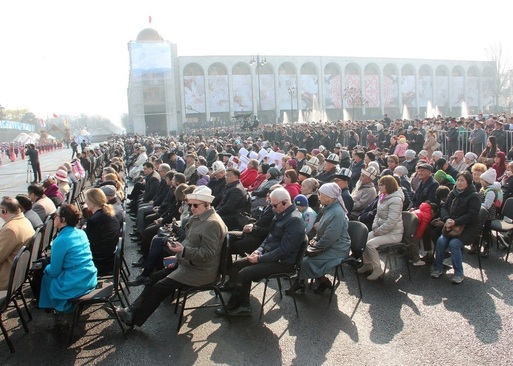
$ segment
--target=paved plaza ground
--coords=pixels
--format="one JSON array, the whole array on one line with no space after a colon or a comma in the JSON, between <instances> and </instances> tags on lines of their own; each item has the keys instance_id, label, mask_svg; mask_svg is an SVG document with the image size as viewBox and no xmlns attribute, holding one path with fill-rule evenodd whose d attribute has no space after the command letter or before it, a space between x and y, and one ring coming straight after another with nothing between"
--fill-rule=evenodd
<instances>
[{"instance_id":1,"label":"paved plaza ground","mask_svg":"<svg viewBox=\"0 0 513 366\"><path fill-rule=\"evenodd\" d=\"M52 322L52 316L39 309L32 309L34 320L28 323L30 334L25 334L13 310L2 317L17 351L13 356L0 335L0 365L86 365L90 364L113 365L205 365L216 364L239 365L331 365L357 364L362 365L511 365L513 361L513 286L512 281L513 256L504 262L505 250L493 248L489 259L483 259L484 283L481 279L475 256L464 253L465 281L460 285L450 284L451 271L437 280L429 278L429 267L413 268L411 282L401 262L387 275L384 282L369 282L362 277L363 299L358 303L358 289L354 273L349 270L332 303L328 305L329 294L317 295L310 291L297 297L300 316L296 317L291 297L280 298L275 283L271 285L262 321L257 320L263 289L263 283L252 290L253 317L228 320L214 316L213 309L203 309L186 312L185 323L177 335L176 330L178 318L170 301L165 301L142 328L136 328L124 339L117 324L112 320L95 323L80 324L73 344L68 345L68 334L55 334L45 330ZM2 195L26 191L25 176L26 162L1 166L2 182L0 189ZM71 150L63 150L41 156L43 170L53 170L71 155ZM129 263L136 260L138 247L127 240L126 256ZM84 312L89 319L106 318L106 312L92 308ZM195 296L190 302L198 305L212 300L212 296L207 293ZM130 296L132 301L143 288L137 286Z\"/></svg>"}]
</instances>

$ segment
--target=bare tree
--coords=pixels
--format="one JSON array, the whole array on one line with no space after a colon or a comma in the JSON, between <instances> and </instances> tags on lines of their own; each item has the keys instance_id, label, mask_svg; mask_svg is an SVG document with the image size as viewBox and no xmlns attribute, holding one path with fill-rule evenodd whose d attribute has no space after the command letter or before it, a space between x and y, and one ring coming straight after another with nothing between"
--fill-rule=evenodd
<instances>
[{"instance_id":1,"label":"bare tree","mask_svg":"<svg viewBox=\"0 0 513 366\"><path fill-rule=\"evenodd\" d=\"M352 119L356 119L355 114L355 108L362 108L368 104L368 102L364 95L363 91L359 88L353 87L347 87L344 91L342 98L346 101L346 106L351 106L352 110Z\"/></svg>"},{"instance_id":2,"label":"bare tree","mask_svg":"<svg viewBox=\"0 0 513 366\"><path fill-rule=\"evenodd\" d=\"M493 78L493 93L495 108L495 112L499 112L500 98L502 97L507 98L511 85L510 86L511 81L512 69L508 65L508 60L503 55L502 43L497 43L495 44L491 44L486 50L487 57L493 62L495 68Z\"/></svg>"}]
</instances>

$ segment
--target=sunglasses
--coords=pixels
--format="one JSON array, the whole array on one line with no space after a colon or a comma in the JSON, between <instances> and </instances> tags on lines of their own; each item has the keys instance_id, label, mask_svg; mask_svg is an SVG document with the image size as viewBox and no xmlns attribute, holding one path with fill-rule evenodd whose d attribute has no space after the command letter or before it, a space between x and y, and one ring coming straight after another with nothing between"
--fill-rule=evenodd
<instances>
[{"instance_id":1,"label":"sunglasses","mask_svg":"<svg viewBox=\"0 0 513 366\"><path fill-rule=\"evenodd\" d=\"M276 209L280 204L283 205L284 205L287 203L284 201L281 202L276 204L272 204L272 207Z\"/></svg>"},{"instance_id":2,"label":"sunglasses","mask_svg":"<svg viewBox=\"0 0 513 366\"><path fill-rule=\"evenodd\" d=\"M194 208L198 208L200 206L205 204L203 203L199 203L201 204L194 203L196 204L188 204L189 208L194 207Z\"/></svg>"}]
</instances>

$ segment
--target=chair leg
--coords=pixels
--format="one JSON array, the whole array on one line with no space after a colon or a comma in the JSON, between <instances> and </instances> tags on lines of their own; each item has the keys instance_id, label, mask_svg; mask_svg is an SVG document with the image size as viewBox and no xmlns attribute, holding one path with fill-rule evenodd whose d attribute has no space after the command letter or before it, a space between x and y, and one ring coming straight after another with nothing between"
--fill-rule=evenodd
<instances>
[{"instance_id":1,"label":"chair leg","mask_svg":"<svg viewBox=\"0 0 513 366\"><path fill-rule=\"evenodd\" d=\"M4 336L5 339L12 354L15 353L15 350L12 342L5 327L1 318L1 313L0 316L0 327Z\"/></svg>"},{"instance_id":2,"label":"chair leg","mask_svg":"<svg viewBox=\"0 0 513 366\"><path fill-rule=\"evenodd\" d=\"M24 295L20 290L20 293L24 307L28 316L29 320L32 321L33 319L30 311L27 305L27 303Z\"/></svg>"},{"instance_id":3,"label":"chair leg","mask_svg":"<svg viewBox=\"0 0 513 366\"><path fill-rule=\"evenodd\" d=\"M181 327L183 319L183 316L186 304L187 297L189 293L186 291L183 298L182 305L178 322L177 329L177 333L178 333Z\"/></svg>"},{"instance_id":4,"label":"chair leg","mask_svg":"<svg viewBox=\"0 0 513 366\"><path fill-rule=\"evenodd\" d=\"M226 307L226 304L220 291L219 288L215 287L214 290L216 297L219 297L221 304L223 308L227 315L228 321L231 322L230 315Z\"/></svg>"},{"instance_id":5,"label":"chair leg","mask_svg":"<svg viewBox=\"0 0 513 366\"><path fill-rule=\"evenodd\" d=\"M69 343L71 346L72 342L74 333L75 326L78 322L80 315L82 311L82 304L78 303L75 308L72 321L69 339ZM113 309L114 314L117 316L115 309Z\"/></svg>"},{"instance_id":6,"label":"chair leg","mask_svg":"<svg viewBox=\"0 0 513 366\"><path fill-rule=\"evenodd\" d=\"M386 273L387 267L390 261L390 250L388 249L386 253L385 262L383 273L382 278L381 276L381 280L382 284L384 282L384 278Z\"/></svg>"},{"instance_id":7,"label":"chair leg","mask_svg":"<svg viewBox=\"0 0 513 366\"><path fill-rule=\"evenodd\" d=\"M512 240L512 238L513 234L511 234L510 233L508 246L507 253L505 260L507 263L509 255L511 250Z\"/></svg>"},{"instance_id":8,"label":"chair leg","mask_svg":"<svg viewBox=\"0 0 513 366\"><path fill-rule=\"evenodd\" d=\"M333 279L332 286L330 293L330 297L329 299L328 306L331 304L333 295L335 291L335 289L340 283L339 274L339 269L340 265L339 265L335 267L335 271Z\"/></svg>"},{"instance_id":9,"label":"chair leg","mask_svg":"<svg viewBox=\"0 0 513 366\"><path fill-rule=\"evenodd\" d=\"M484 283L484 278L483 274L481 258L481 251L483 239L483 237L482 236L478 242L477 255L479 268L482 280ZM491 240L491 234L490 236L490 242ZM491 246L491 243L490 244Z\"/></svg>"},{"instance_id":10,"label":"chair leg","mask_svg":"<svg viewBox=\"0 0 513 366\"><path fill-rule=\"evenodd\" d=\"M18 314L22 323L24 329L26 333L29 333L29 330L23 315L21 309L18 304L15 298L12 299Z\"/></svg>"},{"instance_id":11,"label":"chair leg","mask_svg":"<svg viewBox=\"0 0 513 366\"><path fill-rule=\"evenodd\" d=\"M179 303L181 294L181 289L178 289L175 306L174 313L176 314L178 310Z\"/></svg>"},{"instance_id":12,"label":"chair leg","mask_svg":"<svg viewBox=\"0 0 513 366\"><path fill-rule=\"evenodd\" d=\"M108 304L109 304L112 311L114 312L117 322L121 329L123 334L124 338L127 339L126 331L121 320L118 315L113 304L110 300L107 299Z\"/></svg>"},{"instance_id":13,"label":"chair leg","mask_svg":"<svg viewBox=\"0 0 513 366\"><path fill-rule=\"evenodd\" d=\"M358 274L358 269L356 265L353 266L353 267L355 271L355 273L357 280L358 286L359 288L360 298L361 300L363 296L362 291L360 277Z\"/></svg>"},{"instance_id":14,"label":"chair leg","mask_svg":"<svg viewBox=\"0 0 513 366\"><path fill-rule=\"evenodd\" d=\"M295 308L296 314L299 318L299 314L296 299L296 292L294 291L292 291L292 296ZM293 286L291 277L290 276L288 277L290 286L292 289L292 285ZM281 287L280 289L280 295L281 293Z\"/></svg>"},{"instance_id":15,"label":"chair leg","mask_svg":"<svg viewBox=\"0 0 513 366\"><path fill-rule=\"evenodd\" d=\"M281 280L278 276L277 281L279 290L280 298L281 299L283 299L282 290Z\"/></svg>"},{"instance_id":16,"label":"chair leg","mask_svg":"<svg viewBox=\"0 0 513 366\"><path fill-rule=\"evenodd\" d=\"M264 291L262 301L260 314L259 319L260 320L262 319L264 308L265 300L266 296L266 292L268 284L268 279L265 280L265 284Z\"/></svg>"},{"instance_id":17,"label":"chair leg","mask_svg":"<svg viewBox=\"0 0 513 366\"><path fill-rule=\"evenodd\" d=\"M407 252L406 253L404 256L407 269L409 279L411 282L411 274L409 260Z\"/></svg>"}]
</instances>

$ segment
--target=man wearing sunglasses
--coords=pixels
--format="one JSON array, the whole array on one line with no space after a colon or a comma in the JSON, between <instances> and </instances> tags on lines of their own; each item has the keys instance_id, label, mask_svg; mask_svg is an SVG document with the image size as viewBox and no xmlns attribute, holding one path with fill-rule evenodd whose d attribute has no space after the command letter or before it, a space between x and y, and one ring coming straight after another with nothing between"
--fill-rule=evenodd
<instances>
[{"instance_id":1,"label":"man wearing sunglasses","mask_svg":"<svg viewBox=\"0 0 513 366\"><path fill-rule=\"evenodd\" d=\"M247 257L234 262L229 272L229 281L232 286L232 295L227 305L227 314L222 307L216 310L216 315L245 316L251 316L250 297L251 282L272 274L292 271L301 244L305 235L305 227L301 214L292 203L289 193L283 188L277 188L270 195L270 204L275 214L270 227L270 233L257 250L247 255ZM227 286L226 290L231 290Z\"/></svg>"},{"instance_id":2,"label":"man wearing sunglasses","mask_svg":"<svg viewBox=\"0 0 513 366\"><path fill-rule=\"evenodd\" d=\"M131 326L136 325L141 327L163 301L176 290L206 285L216 281L220 262L222 246L227 230L226 226L220 217L210 205L214 198L211 194L211 190L205 186L198 186L187 198L192 215L187 224L187 232L185 240L181 243L176 241L168 242L168 249L176 255L164 258L166 260L173 260L175 264L169 264L163 270L150 274L150 281L141 294L129 307L116 310L122 321Z\"/></svg>"}]
</instances>

